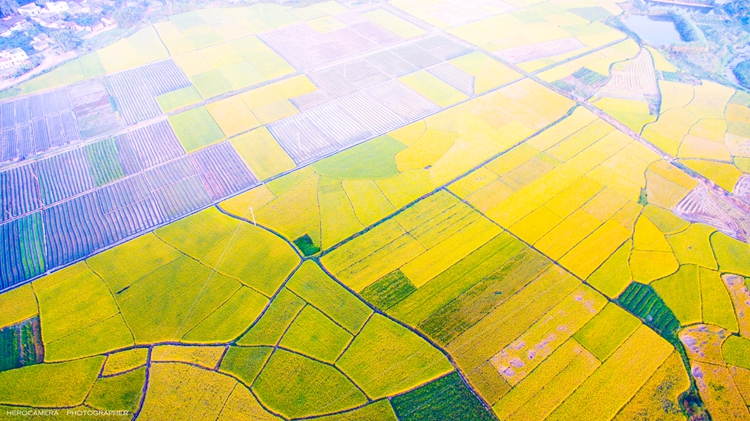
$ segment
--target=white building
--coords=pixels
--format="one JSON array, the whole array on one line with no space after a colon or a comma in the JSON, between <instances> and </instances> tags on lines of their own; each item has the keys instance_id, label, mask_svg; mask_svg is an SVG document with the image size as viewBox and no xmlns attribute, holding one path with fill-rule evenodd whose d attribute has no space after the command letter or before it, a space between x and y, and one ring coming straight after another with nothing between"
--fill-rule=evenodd
<instances>
[{"instance_id":1,"label":"white building","mask_svg":"<svg viewBox=\"0 0 750 421\"><path fill-rule=\"evenodd\" d=\"M43 33L39 33L33 37L33 42L51 42L51 39L47 34Z\"/></svg>"},{"instance_id":2,"label":"white building","mask_svg":"<svg viewBox=\"0 0 750 421\"><path fill-rule=\"evenodd\" d=\"M72 3L69 3L68 13L70 14L89 13L91 9L90 8L89 6L84 4L75 2L70 2Z\"/></svg>"},{"instance_id":3,"label":"white building","mask_svg":"<svg viewBox=\"0 0 750 421\"><path fill-rule=\"evenodd\" d=\"M9 17L3 18L1 22L6 26L10 28L11 31L19 31L23 30L27 23L26 19L23 16L14 15Z\"/></svg>"},{"instance_id":4,"label":"white building","mask_svg":"<svg viewBox=\"0 0 750 421\"><path fill-rule=\"evenodd\" d=\"M42 9L40 7L33 3L29 3L29 4L22 6L18 8L18 13L23 16L30 17L36 16L40 14Z\"/></svg>"},{"instance_id":5,"label":"white building","mask_svg":"<svg viewBox=\"0 0 750 421\"><path fill-rule=\"evenodd\" d=\"M41 34L36 35L31 42L31 47L38 51L42 51L49 48L52 41L49 36L43 33L39 33Z\"/></svg>"},{"instance_id":6,"label":"white building","mask_svg":"<svg viewBox=\"0 0 750 421\"><path fill-rule=\"evenodd\" d=\"M26 63L29 61L27 54L20 48L16 48L11 50L4 50L0 51L0 69L7 69L17 67Z\"/></svg>"},{"instance_id":7,"label":"white building","mask_svg":"<svg viewBox=\"0 0 750 421\"><path fill-rule=\"evenodd\" d=\"M59 18L58 14L48 12L45 8L43 13L32 18L33 20L43 27L52 28L52 26Z\"/></svg>"},{"instance_id":8,"label":"white building","mask_svg":"<svg viewBox=\"0 0 750 421\"><path fill-rule=\"evenodd\" d=\"M53 2L46 2L46 9L50 11L49 12L53 13L57 13L66 12L69 8L67 2L63 1L55 1Z\"/></svg>"}]
</instances>

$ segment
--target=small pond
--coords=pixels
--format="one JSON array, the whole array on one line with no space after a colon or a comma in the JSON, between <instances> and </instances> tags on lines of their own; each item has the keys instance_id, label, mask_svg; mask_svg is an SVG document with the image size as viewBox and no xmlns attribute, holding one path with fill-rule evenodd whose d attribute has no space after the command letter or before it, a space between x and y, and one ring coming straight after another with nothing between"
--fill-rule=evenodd
<instances>
[{"instance_id":1,"label":"small pond","mask_svg":"<svg viewBox=\"0 0 750 421\"><path fill-rule=\"evenodd\" d=\"M631 30L637 34L641 39L652 45L666 45L679 43L683 41L673 21L667 17L661 17L638 15L630 15L624 20L624 24Z\"/></svg>"}]
</instances>

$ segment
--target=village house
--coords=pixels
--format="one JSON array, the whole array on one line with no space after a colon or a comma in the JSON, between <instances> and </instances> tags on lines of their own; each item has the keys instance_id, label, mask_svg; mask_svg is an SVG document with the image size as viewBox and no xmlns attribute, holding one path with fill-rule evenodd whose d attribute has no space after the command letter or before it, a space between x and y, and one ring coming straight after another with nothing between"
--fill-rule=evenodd
<instances>
[{"instance_id":1,"label":"village house","mask_svg":"<svg viewBox=\"0 0 750 421\"><path fill-rule=\"evenodd\" d=\"M51 38L45 33L39 33L33 37L32 42L51 42Z\"/></svg>"},{"instance_id":2,"label":"village house","mask_svg":"<svg viewBox=\"0 0 750 421\"><path fill-rule=\"evenodd\" d=\"M55 22L59 20L59 16L57 14L46 12L48 13L41 14L32 18L36 22L41 26L49 28L54 28Z\"/></svg>"},{"instance_id":3,"label":"village house","mask_svg":"<svg viewBox=\"0 0 750 421\"><path fill-rule=\"evenodd\" d=\"M103 22L99 21L97 21L90 25L91 26L86 26L84 29L87 31L92 32L96 32L104 28L104 26Z\"/></svg>"},{"instance_id":4,"label":"village house","mask_svg":"<svg viewBox=\"0 0 750 421\"><path fill-rule=\"evenodd\" d=\"M0 20L0 36L5 37L11 37L13 32L23 30L27 22L25 18L15 15Z\"/></svg>"},{"instance_id":5,"label":"village house","mask_svg":"<svg viewBox=\"0 0 750 421\"><path fill-rule=\"evenodd\" d=\"M45 50L49 48L52 41L48 35L44 33L41 33L35 36L34 36L30 44L34 50L41 51Z\"/></svg>"},{"instance_id":6,"label":"village house","mask_svg":"<svg viewBox=\"0 0 750 421\"><path fill-rule=\"evenodd\" d=\"M50 48L50 44L47 42L44 42L40 43L33 43L31 44L33 49L37 51L42 51L46 50Z\"/></svg>"},{"instance_id":7,"label":"village house","mask_svg":"<svg viewBox=\"0 0 750 421\"><path fill-rule=\"evenodd\" d=\"M78 31L85 30L83 26L76 24L78 23L68 21L63 23L63 28L68 29L72 31Z\"/></svg>"},{"instance_id":8,"label":"village house","mask_svg":"<svg viewBox=\"0 0 750 421\"><path fill-rule=\"evenodd\" d=\"M76 15L74 14L88 13L91 11L90 7L88 5L76 2L72 2L68 4L68 13L71 14Z\"/></svg>"},{"instance_id":9,"label":"village house","mask_svg":"<svg viewBox=\"0 0 750 421\"><path fill-rule=\"evenodd\" d=\"M67 2L63 1L56 1L52 2L46 2L46 8L49 12L54 13L60 13L68 11L69 7Z\"/></svg>"},{"instance_id":10,"label":"village house","mask_svg":"<svg viewBox=\"0 0 750 421\"><path fill-rule=\"evenodd\" d=\"M17 15L13 15L2 19L1 23L9 27L12 31L22 31L28 22L24 17Z\"/></svg>"},{"instance_id":11,"label":"village house","mask_svg":"<svg viewBox=\"0 0 750 421\"><path fill-rule=\"evenodd\" d=\"M38 16L42 12L42 8L33 3L29 3L29 4L22 6L17 9L18 12L21 16L30 17Z\"/></svg>"},{"instance_id":12,"label":"village house","mask_svg":"<svg viewBox=\"0 0 750 421\"><path fill-rule=\"evenodd\" d=\"M8 69L20 66L29 62L28 56L21 48L16 48L11 50L4 50L0 51L0 69Z\"/></svg>"},{"instance_id":13,"label":"village house","mask_svg":"<svg viewBox=\"0 0 750 421\"><path fill-rule=\"evenodd\" d=\"M61 18L61 13L67 13L69 8L67 2L63 1L57 1L53 2L47 2L46 7L40 10L40 13L31 18L40 25L47 28L58 29L62 28L64 23Z\"/></svg>"}]
</instances>

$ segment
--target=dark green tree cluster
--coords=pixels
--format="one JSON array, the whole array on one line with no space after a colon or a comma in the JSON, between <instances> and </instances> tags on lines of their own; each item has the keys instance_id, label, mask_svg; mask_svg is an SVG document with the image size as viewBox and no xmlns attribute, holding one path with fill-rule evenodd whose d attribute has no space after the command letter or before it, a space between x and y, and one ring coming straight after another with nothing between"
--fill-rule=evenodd
<instances>
[{"instance_id":1,"label":"dark green tree cluster","mask_svg":"<svg viewBox=\"0 0 750 421\"><path fill-rule=\"evenodd\" d=\"M142 17L144 12L143 8L137 7L125 7L117 10L113 15L115 21L120 28L127 29L132 28Z\"/></svg>"},{"instance_id":2,"label":"dark green tree cluster","mask_svg":"<svg viewBox=\"0 0 750 421\"><path fill-rule=\"evenodd\" d=\"M70 20L81 26L92 26L100 20L100 16L93 14L82 14L84 15L79 15L71 17Z\"/></svg>"},{"instance_id":3,"label":"dark green tree cluster","mask_svg":"<svg viewBox=\"0 0 750 421\"><path fill-rule=\"evenodd\" d=\"M33 52L33 49L30 44L32 37L25 33L21 32L16 32L10 37L0 37L0 50L10 50L16 48L20 48L29 53Z\"/></svg>"},{"instance_id":4,"label":"dark green tree cluster","mask_svg":"<svg viewBox=\"0 0 750 421\"><path fill-rule=\"evenodd\" d=\"M699 30L687 17L682 14L672 13L672 18L678 31L685 42L691 42L700 40Z\"/></svg>"},{"instance_id":5,"label":"dark green tree cluster","mask_svg":"<svg viewBox=\"0 0 750 421\"><path fill-rule=\"evenodd\" d=\"M18 2L15 0L0 0L0 14L3 17L11 15L15 13L19 6Z\"/></svg>"},{"instance_id":6,"label":"dark green tree cluster","mask_svg":"<svg viewBox=\"0 0 750 421\"><path fill-rule=\"evenodd\" d=\"M71 51L76 49L80 45L82 41L73 31L66 29L62 29L60 30L52 31L50 34L57 44L61 46L63 50L67 51Z\"/></svg>"},{"instance_id":7,"label":"dark green tree cluster","mask_svg":"<svg viewBox=\"0 0 750 421\"><path fill-rule=\"evenodd\" d=\"M744 26L750 24L750 0L732 0L725 4L724 8L727 13L734 18L739 20Z\"/></svg>"},{"instance_id":8,"label":"dark green tree cluster","mask_svg":"<svg viewBox=\"0 0 750 421\"><path fill-rule=\"evenodd\" d=\"M750 88L750 60L746 60L739 63L733 70L735 76L742 86Z\"/></svg>"}]
</instances>

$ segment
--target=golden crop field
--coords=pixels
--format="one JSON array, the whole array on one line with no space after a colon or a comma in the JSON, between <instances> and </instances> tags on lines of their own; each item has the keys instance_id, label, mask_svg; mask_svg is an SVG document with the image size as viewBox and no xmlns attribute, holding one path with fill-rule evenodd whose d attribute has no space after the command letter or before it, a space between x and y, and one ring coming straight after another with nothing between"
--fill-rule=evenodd
<instances>
[{"instance_id":1,"label":"golden crop field","mask_svg":"<svg viewBox=\"0 0 750 421\"><path fill-rule=\"evenodd\" d=\"M656 46L623 23L645 5L604 0L393 0L373 3L330 0L301 5L220 3L172 6L130 30L116 29L109 44L72 58L53 69L0 92L0 414L0 419L82 419L266 421L750 420L750 93L726 80L680 67L678 51L695 51L701 40Z\"/></svg>"}]
</instances>

